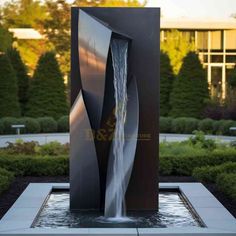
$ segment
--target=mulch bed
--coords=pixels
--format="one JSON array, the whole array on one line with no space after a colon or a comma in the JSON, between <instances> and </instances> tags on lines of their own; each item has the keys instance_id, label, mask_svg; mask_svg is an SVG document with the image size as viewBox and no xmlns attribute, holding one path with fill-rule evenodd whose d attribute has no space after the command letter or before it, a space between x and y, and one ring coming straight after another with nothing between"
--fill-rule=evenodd
<instances>
[{"instance_id":1,"label":"mulch bed","mask_svg":"<svg viewBox=\"0 0 236 236\"><path fill-rule=\"evenodd\" d=\"M34 177L28 176L30 177L17 177L10 187L9 190L0 196L0 220L3 216L13 204L21 194L28 185L30 183L48 183L53 182L64 183L69 181L69 177ZM226 197L223 193L218 190L214 184L204 184L208 189L231 213L235 218L236 216L236 202ZM194 178L192 177L166 176L168 177L160 177L160 182L196 182Z\"/></svg>"}]
</instances>

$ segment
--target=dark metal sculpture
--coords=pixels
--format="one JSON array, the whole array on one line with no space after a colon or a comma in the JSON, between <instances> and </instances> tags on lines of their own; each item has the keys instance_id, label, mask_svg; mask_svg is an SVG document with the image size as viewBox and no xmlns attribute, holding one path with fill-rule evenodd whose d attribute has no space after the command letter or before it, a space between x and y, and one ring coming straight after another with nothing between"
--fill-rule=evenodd
<instances>
[{"instance_id":1,"label":"dark metal sculpture","mask_svg":"<svg viewBox=\"0 0 236 236\"><path fill-rule=\"evenodd\" d=\"M114 215L114 205L112 193L109 189L109 185L112 178L113 155L112 151L113 145L113 135L116 122L114 115L114 108L115 104L113 83L114 73L112 65L112 58L110 45L113 39L120 39L125 40L129 43L128 50L128 76L127 89L128 93L127 112L127 117L124 129L126 137L124 147L124 180L125 196L128 210L156 210L158 206L158 152L159 130L158 122L159 112L159 22L160 14L158 8L80 8L74 7L72 11L72 20L71 71L71 91L70 140L71 144L70 165L71 210L92 209L105 209L108 215Z\"/></svg>"}]
</instances>

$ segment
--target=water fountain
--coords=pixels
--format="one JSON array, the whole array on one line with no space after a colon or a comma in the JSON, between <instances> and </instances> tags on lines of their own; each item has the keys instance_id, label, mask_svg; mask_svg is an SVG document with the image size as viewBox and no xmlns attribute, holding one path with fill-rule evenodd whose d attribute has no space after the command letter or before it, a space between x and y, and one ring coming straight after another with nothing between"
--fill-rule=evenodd
<instances>
[{"instance_id":1,"label":"water fountain","mask_svg":"<svg viewBox=\"0 0 236 236\"><path fill-rule=\"evenodd\" d=\"M64 235L178 235L234 235L236 231L235 219L229 213L201 183L158 183L158 152L159 130L158 122L159 112L159 50L160 12L158 8L81 8L73 7L72 11L71 46L71 101L70 124L70 183L60 183L30 184L13 206L0 222L0 235Z\"/></svg>"}]
</instances>

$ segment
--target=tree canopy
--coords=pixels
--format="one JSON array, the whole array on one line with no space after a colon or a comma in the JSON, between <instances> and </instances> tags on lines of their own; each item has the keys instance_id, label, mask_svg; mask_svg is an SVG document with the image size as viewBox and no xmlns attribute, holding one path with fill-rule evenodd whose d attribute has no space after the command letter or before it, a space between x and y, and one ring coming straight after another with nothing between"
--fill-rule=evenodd
<instances>
[{"instance_id":1,"label":"tree canopy","mask_svg":"<svg viewBox=\"0 0 236 236\"><path fill-rule=\"evenodd\" d=\"M15 27L16 28L37 28L39 21L43 21L47 18L47 14L45 6L41 4L41 2L37 0L17 0L19 1L14 1L6 2L3 8L2 13L2 20L4 25L9 28Z\"/></svg>"},{"instance_id":2,"label":"tree canopy","mask_svg":"<svg viewBox=\"0 0 236 236\"><path fill-rule=\"evenodd\" d=\"M48 116L53 117L57 119L62 116L68 114L68 108L65 91L65 87L62 74L59 68L59 66L54 53L52 52L47 52L41 56L38 62L33 78L29 93L29 100L26 111L26 115L32 117L39 117Z\"/></svg>"},{"instance_id":3,"label":"tree canopy","mask_svg":"<svg viewBox=\"0 0 236 236\"><path fill-rule=\"evenodd\" d=\"M20 115L20 108L18 100L18 96L17 81L15 72L7 55L5 54L0 54L0 117L9 116L16 117Z\"/></svg>"},{"instance_id":4,"label":"tree canopy","mask_svg":"<svg viewBox=\"0 0 236 236\"><path fill-rule=\"evenodd\" d=\"M183 62L183 58L187 55L188 52L193 51L194 51L194 43L190 35L186 33L186 34L177 30L173 30L171 31L166 31L165 40L161 43L161 47L162 51L167 53L169 56L174 73L175 74L177 75L181 67Z\"/></svg>"},{"instance_id":5,"label":"tree canopy","mask_svg":"<svg viewBox=\"0 0 236 236\"><path fill-rule=\"evenodd\" d=\"M173 85L173 89L171 93L170 102L171 107L170 116L177 117L201 117L204 108L209 97L208 84L206 77L206 72L203 68L197 54L193 52L189 52L185 58L184 58L182 66L176 80Z\"/></svg>"},{"instance_id":6,"label":"tree canopy","mask_svg":"<svg viewBox=\"0 0 236 236\"><path fill-rule=\"evenodd\" d=\"M18 98L20 103L21 109L21 114L24 115L26 103L27 103L28 97L29 78L28 74L27 73L27 69L20 56L20 54L18 50L14 48L11 48L7 50L7 54L15 71L17 79L18 91Z\"/></svg>"},{"instance_id":7,"label":"tree canopy","mask_svg":"<svg viewBox=\"0 0 236 236\"><path fill-rule=\"evenodd\" d=\"M173 71L168 54L161 52L160 57L160 112L161 116L167 116L169 112L170 107L169 104L169 97L172 89L172 85L174 81L174 76Z\"/></svg>"},{"instance_id":8,"label":"tree canopy","mask_svg":"<svg viewBox=\"0 0 236 236\"><path fill-rule=\"evenodd\" d=\"M11 34L7 29L4 28L0 25L0 52L4 52L5 51L12 46L13 38L12 32Z\"/></svg>"}]
</instances>

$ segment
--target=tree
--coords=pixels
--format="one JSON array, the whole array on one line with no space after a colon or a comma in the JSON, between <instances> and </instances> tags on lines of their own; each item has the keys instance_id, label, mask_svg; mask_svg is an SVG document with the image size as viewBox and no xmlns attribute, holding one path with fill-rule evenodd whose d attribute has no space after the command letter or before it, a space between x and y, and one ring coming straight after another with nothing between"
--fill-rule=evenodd
<instances>
[{"instance_id":1,"label":"tree","mask_svg":"<svg viewBox=\"0 0 236 236\"><path fill-rule=\"evenodd\" d=\"M70 70L70 10L71 4L68 3L64 0L57 0L53 1L49 0L46 0L45 4L48 12L48 18L41 22L42 27L42 35L43 33L53 45L54 49L57 53L58 60L62 71L64 75L68 75ZM142 4L137 0L127 0L129 1L121 0L77 0L71 5L77 6L93 6L97 7L120 6L127 6L140 7L145 5L146 1Z\"/></svg>"},{"instance_id":2,"label":"tree","mask_svg":"<svg viewBox=\"0 0 236 236\"><path fill-rule=\"evenodd\" d=\"M201 117L202 112L206 104L206 102L209 98L208 83L206 77L206 73L202 66L197 54L193 52L189 52L183 61L183 64L177 77L173 85L173 89L171 93L170 102L171 108L170 115L174 117L194 117L196 118Z\"/></svg>"},{"instance_id":3,"label":"tree","mask_svg":"<svg viewBox=\"0 0 236 236\"><path fill-rule=\"evenodd\" d=\"M14 48L10 48L12 49L8 49L7 54L15 71L17 79L18 91L18 96L21 108L21 114L24 115L26 103L27 103L28 97L29 78L28 74L27 73L27 69L21 58L18 50Z\"/></svg>"},{"instance_id":4,"label":"tree","mask_svg":"<svg viewBox=\"0 0 236 236\"><path fill-rule=\"evenodd\" d=\"M188 52L193 51L194 51L194 42L189 34L185 34L182 32L175 30L171 30L173 31L166 31L166 38L164 42L161 42L161 47L162 51L167 53L169 55L172 67L173 67L174 74L177 75L181 67L183 60L183 59L187 54Z\"/></svg>"},{"instance_id":5,"label":"tree","mask_svg":"<svg viewBox=\"0 0 236 236\"><path fill-rule=\"evenodd\" d=\"M3 8L2 12L2 20L4 25L9 28L11 27L26 28L37 28L38 26L39 21L44 21L47 17L46 8L37 0L12 0L14 1L6 2L6 3Z\"/></svg>"},{"instance_id":6,"label":"tree","mask_svg":"<svg viewBox=\"0 0 236 236\"><path fill-rule=\"evenodd\" d=\"M143 7L146 5L147 1L148 0L143 1L143 3L139 3L141 2L137 0L101 0L75 0L73 4L76 5L80 6L101 7L128 7L126 6L133 7Z\"/></svg>"},{"instance_id":7,"label":"tree","mask_svg":"<svg viewBox=\"0 0 236 236\"><path fill-rule=\"evenodd\" d=\"M62 74L59 68L59 66L54 53L52 52L47 52L41 56L39 60L34 74L32 83L30 89L29 97L29 101L27 107L26 116L36 117L49 116L53 117L57 119L62 116L68 114L68 105L66 101L65 87Z\"/></svg>"},{"instance_id":8,"label":"tree","mask_svg":"<svg viewBox=\"0 0 236 236\"><path fill-rule=\"evenodd\" d=\"M17 94L18 94L16 77L15 72L7 55L5 54L0 54L0 117L1 117L9 116L16 117L20 115L20 108Z\"/></svg>"},{"instance_id":9,"label":"tree","mask_svg":"<svg viewBox=\"0 0 236 236\"><path fill-rule=\"evenodd\" d=\"M13 37L12 33L10 33L7 29L3 28L0 24L0 52L4 52L5 51L12 46L13 41Z\"/></svg>"},{"instance_id":10,"label":"tree","mask_svg":"<svg viewBox=\"0 0 236 236\"><path fill-rule=\"evenodd\" d=\"M41 30L41 26L40 22L46 20L48 16L45 6L38 0L12 0L14 1L8 2L3 6L2 15L2 22L5 28L33 28L37 30ZM17 39L14 43L21 55L23 60L27 65L31 74L35 68L38 59L38 55L40 55L46 51L53 49L49 42L45 39L35 40L27 40Z\"/></svg>"},{"instance_id":11,"label":"tree","mask_svg":"<svg viewBox=\"0 0 236 236\"><path fill-rule=\"evenodd\" d=\"M41 21L42 29L42 34L44 34L48 40L53 46L53 48L57 54L58 62L59 60L60 68L64 75L68 75L70 70L70 7L72 6L63 0L50 1L52 0L46 0L45 4L48 12L48 19Z\"/></svg>"},{"instance_id":12,"label":"tree","mask_svg":"<svg viewBox=\"0 0 236 236\"><path fill-rule=\"evenodd\" d=\"M169 103L169 99L172 88L172 85L174 81L174 77L173 70L171 66L169 57L166 53L162 52L161 51L160 58L160 112L161 116L167 116L170 108Z\"/></svg>"}]
</instances>

